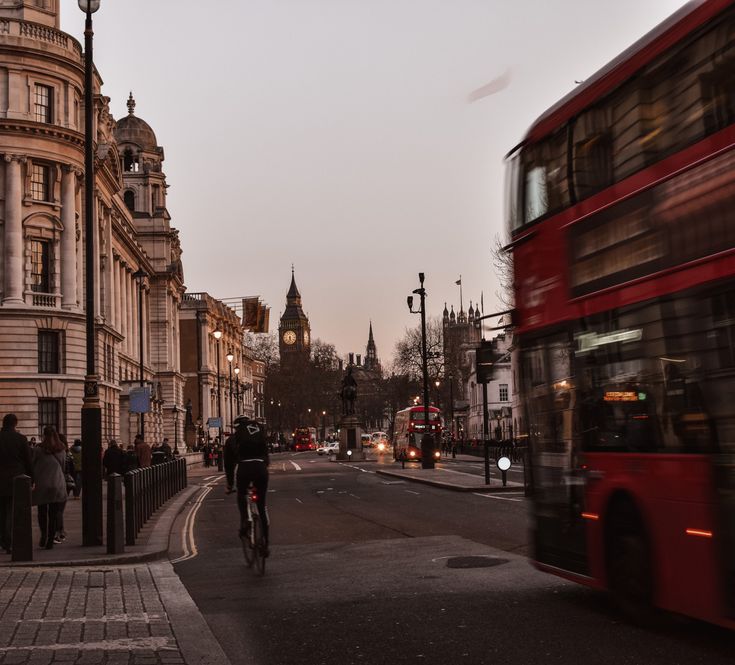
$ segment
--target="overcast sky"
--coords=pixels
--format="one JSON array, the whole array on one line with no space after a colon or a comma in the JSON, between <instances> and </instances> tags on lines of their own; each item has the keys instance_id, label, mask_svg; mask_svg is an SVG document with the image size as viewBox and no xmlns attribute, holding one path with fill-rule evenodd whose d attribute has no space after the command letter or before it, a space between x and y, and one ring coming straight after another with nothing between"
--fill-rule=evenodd
<instances>
[{"instance_id":1,"label":"overcast sky","mask_svg":"<svg viewBox=\"0 0 735 665\"><path fill-rule=\"evenodd\" d=\"M271 307L271 327L276 329L289 284L292 262L314 336L335 344L340 353L363 352L371 318L380 357L389 361L396 340L419 319L409 314L404 299L418 284L417 272L425 271L429 314L440 315L445 301L459 305L457 280L462 274L465 308L483 292L486 314L498 306L490 253L493 237L503 231L503 155L520 140L530 124L549 106L683 4L676 0L337 0L104 0L95 18L95 59L115 118L125 116L128 91L134 91L137 115L150 123L165 151L169 210L181 236L187 290L206 291L218 298L259 294ZM83 42L83 16L74 0L62 0L62 28ZM509 85L495 94L469 104L468 94L509 72Z\"/></svg>"}]
</instances>

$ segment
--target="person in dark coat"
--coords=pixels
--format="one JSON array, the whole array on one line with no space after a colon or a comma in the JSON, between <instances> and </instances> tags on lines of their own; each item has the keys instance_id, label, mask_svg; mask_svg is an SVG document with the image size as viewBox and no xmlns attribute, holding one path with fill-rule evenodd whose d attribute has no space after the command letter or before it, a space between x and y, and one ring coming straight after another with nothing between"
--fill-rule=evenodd
<instances>
[{"instance_id":1,"label":"person in dark coat","mask_svg":"<svg viewBox=\"0 0 735 665\"><path fill-rule=\"evenodd\" d=\"M53 548L58 527L58 519L67 498L67 490L65 476L66 453L64 445L53 426L45 426L43 432L43 441L34 449L33 458L33 469L35 484L32 495L33 504L38 506L38 520L41 533L41 539L40 546L49 549Z\"/></svg>"},{"instance_id":2,"label":"person in dark coat","mask_svg":"<svg viewBox=\"0 0 735 665\"><path fill-rule=\"evenodd\" d=\"M16 476L25 474L33 478L31 451L25 436L16 431L18 419L14 414L6 414L3 419L2 428L0 432L0 544L6 552L10 554L11 544L11 528L13 481Z\"/></svg>"},{"instance_id":3,"label":"person in dark coat","mask_svg":"<svg viewBox=\"0 0 735 665\"><path fill-rule=\"evenodd\" d=\"M123 468L125 473L133 470L139 468L138 456L133 445L129 445L125 453L124 458L124 464Z\"/></svg>"},{"instance_id":4,"label":"person in dark coat","mask_svg":"<svg viewBox=\"0 0 735 665\"><path fill-rule=\"evenodd\" d=\"M103 464L105 475L109 475L115 473L122 475L125 473L125 454L115 440L111 439L108 446L103 456Z\"/></svg>"}]
</instances>

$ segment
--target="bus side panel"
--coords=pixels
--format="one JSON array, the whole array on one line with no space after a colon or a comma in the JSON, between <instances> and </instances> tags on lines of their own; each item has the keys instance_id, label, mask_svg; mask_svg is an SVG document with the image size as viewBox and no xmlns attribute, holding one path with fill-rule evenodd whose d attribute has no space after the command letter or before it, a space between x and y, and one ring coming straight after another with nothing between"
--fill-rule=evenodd
<instances>
[{"instance_id":1,"label":"bus side panel","mask_svg":"<svg viewBox=\"0 0 735 665\"><path fill-rule=\"evenodd\" d=\"M655 565L656 604L664 609L711 621L722 616L722 608L718 600L721 596L720 567L717 560L716 537L707 537L707 532L716 534L712 491L713 481L711 463L708 457L697 455L651 455L588 453L585 458L592 476L587 485L586 502L588 514L601 517L591 521L588 531L591 575L607 585L605 539L605 529L609 522L609 510L616 494L624 493L631 497L641 512Z\"/></svg>"}]
</instances>

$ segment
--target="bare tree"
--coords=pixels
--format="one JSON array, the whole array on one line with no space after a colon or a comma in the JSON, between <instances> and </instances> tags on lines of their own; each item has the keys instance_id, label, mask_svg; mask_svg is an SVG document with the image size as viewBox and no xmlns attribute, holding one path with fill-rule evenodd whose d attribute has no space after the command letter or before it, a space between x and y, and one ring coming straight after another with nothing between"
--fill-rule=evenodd
<instances>
[{"instance_id":1,"label":"bare tree","mask_svg":"<svg viewBox=\"0 0 735 665\"><path fill-rule=\"evenodd\" d=\"M254 357L266 364L266 371L276 364L279 358L279 351L277 338L275 333L263 333L261 334L247 333L246 341L247 345L253 352Z\"/></svg>"},{"instance_id":2,"label":"bare tree","mask_svg":"<svg viewBox=\"0 0 735 665\"><path fill-rule=\"evenodd\" d=\"M398 374L404 375L413 380L421 381L423 376L421 326L415 328L407 329L402 339L397 342L395 349L393 363L394 371ZM443 375L444 365L443 332L442 322L435 317L427 320L426 328L427 348L427 369L430 378L435 378Z\"/></svg>"},{"instance_id":3,"label":"bare tree","mask_svg":"<svg viewBox=\"0 0 735 665\"><path fill-rule=\"evenodd\" d=\"M493 268L498 281L499 289L495 294L505 308L510 309L514 308L514 275L513 256L511 251L507 250L500 235L496 235L493 242L491 249Z\"/></svg>"}]
</instances>

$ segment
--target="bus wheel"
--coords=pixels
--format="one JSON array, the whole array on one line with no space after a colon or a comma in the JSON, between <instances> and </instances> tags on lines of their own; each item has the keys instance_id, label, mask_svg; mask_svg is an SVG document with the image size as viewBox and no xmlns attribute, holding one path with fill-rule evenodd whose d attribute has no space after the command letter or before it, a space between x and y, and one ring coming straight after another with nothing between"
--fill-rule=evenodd
<instances>
[{"instance_id":1,"label":"bus wheel","mask_svg":"<svg viewBox=\"0 0 735 665\"><path fill-rule=\"evenodd\" d=\"M615 603L622 612L636 624L649 627L657 623L658 614L654 605L654 573L651 560L651 552L646 538L642 521L636 509L630 505L621 505L611 514L607 541L607 556L608 586Z\"/></svg>"}]
</instances>

